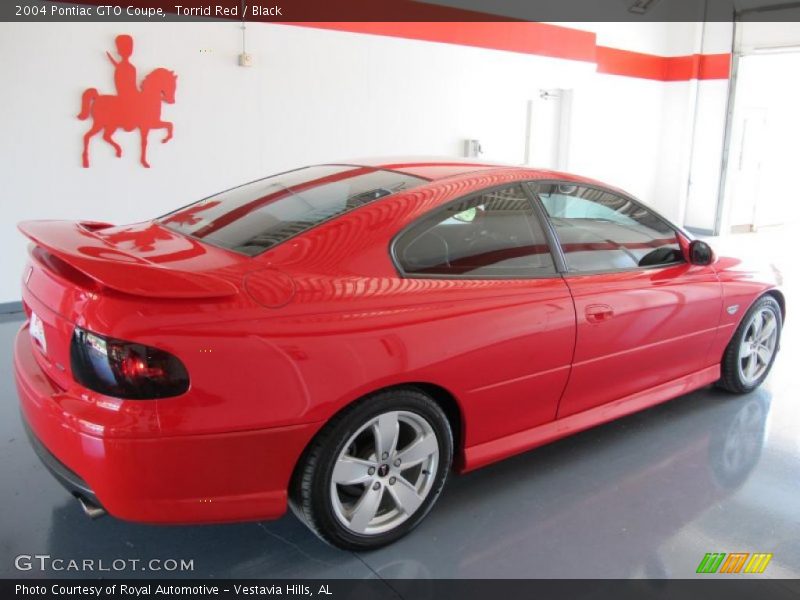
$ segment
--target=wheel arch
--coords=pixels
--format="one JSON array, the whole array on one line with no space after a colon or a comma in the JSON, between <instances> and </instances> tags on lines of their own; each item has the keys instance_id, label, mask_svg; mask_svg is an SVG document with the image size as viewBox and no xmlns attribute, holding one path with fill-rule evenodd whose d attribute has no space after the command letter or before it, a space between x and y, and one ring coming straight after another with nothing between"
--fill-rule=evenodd
<instances>
[{"instance_id":1,"label":"wheel arch","mask_svg":"<svg viewBox=\"0 0 800 600\"><path fill-rule=\"evenodd\" d=\"M774 297L779 305L781 312L781 319L783 323L785 323L786 317L786 303L784 293L774 287L760 296L761 297L768 295Z\"/></svg>"},{"instance_id":2,"label":"wheel arch","mask_svg":"<svg viewBox=\"0 0 800 600\"><path fill-rule=\"evenodd\" d=\"M440 385L429 382L419 381L410 381L377 388L366 393L341 406L338 410L322 423L316 432L307 443L295 463L289 483L290 496L298 475L309 451L321 433L329 423L356 403L365 400L374 395L394 390L411 389L419 391L427 395L442 409L449 423L453 436L453 469L460 470L463 464L464 436L465 423L462 407L453 393L449 390Z\"/></svg>"},{"instance_id":3,"label":"wheel arch","mask_svg":"<svg viewBox=\"0 0 800 600\"><path fill-rule=\"evenodd\" d=\"M728 341L725 343L729 343L735 335L736 329L740 326L748 312L755 304L763 298L768 296L773 298L778 303L781 313L781 318L782 324L785 323L786 315L786 308L785 297L782 291L776 288L769 288L761 290L753 296L751 301L747 305L737 316L736 326Z\"/></svg>"},{"instance_id":4,"label":"wheel arch","mask_svg":"<svg viewBox=\"0 0 800 600\"><path fill-rule=\"evenodd\" d=\"M453 436L454 460L454 466L460 468L460 461L464 450L465 430L465 422L462 408L455 396L452 392L441 386L436 384L424 382L415 382L407 384L394 386L387 389L406 388L416 388L432 398L444 412L450 425Z\"/></svg>"},{"instance_id":5,"label":"wheel arch","mask_svg":"<svg viewBox=\"0 0 800 600\"><path fill-rule=\"evenodd\" d=\"M785 299L781 291L775 288L768 288L760 291L748 305L746 310L742 312L723 350L720 361L720 377L717 386L733 393L743 393L751 391L758 387L763 381L771 366L780 347L780 329L778 342L764 374L754 381L740 381L741 375L734 372L733 356L738 356L738 349L733 345L734 341L741 344L741 337L737 341L737 336L743 336L745 332L741 329L747 322L746 320L751 311L763 300L770 298L778 305L781 323L785 317ZM740 367L736 367L740 373Z\"/></svg>"}]
</instances>

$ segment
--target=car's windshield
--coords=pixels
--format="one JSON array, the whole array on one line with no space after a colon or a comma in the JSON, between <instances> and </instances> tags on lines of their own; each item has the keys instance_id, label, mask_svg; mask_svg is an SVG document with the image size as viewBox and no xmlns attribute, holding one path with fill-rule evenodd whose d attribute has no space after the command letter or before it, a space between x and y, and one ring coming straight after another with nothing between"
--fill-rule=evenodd
<instances>
[{"instance_id":1,"label":"car's windshield","mask_svg":"<svg viewBox=\"0 0 800 600\"><path fill-rule=\"evenodd\" d=\"M344 165L322 165L299 169L252 182L207 198L160 218L159 223L175 231L201 239L205 242L249 255L256 255L331 218L380 198L424 184L428 180L401 173L373 168Z\"/></svg>"}]
</instances>

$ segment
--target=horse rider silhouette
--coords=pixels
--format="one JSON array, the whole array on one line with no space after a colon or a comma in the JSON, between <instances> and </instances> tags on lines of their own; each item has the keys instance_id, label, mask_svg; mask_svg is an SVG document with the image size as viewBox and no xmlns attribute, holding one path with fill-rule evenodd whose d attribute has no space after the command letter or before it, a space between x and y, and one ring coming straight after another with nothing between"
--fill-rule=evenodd
<instances>
[{"instance_id":1,"label":"horse rider silhouette","mask_svg":"<svg viewBox=\"0 0 800 600\"><path fill-rule=\"evenodd\" d=\"M166 143L173 136L173 123L161 120L161 102L174 103L177 77L174 72L164 68L158 68L149 73L142 82L141 89L137 89L137 74L135 66L129 60L133 50L133 37L124 34L116 37L115 42L120 58L117 62L109 52L105 53L115 67L114 79L117 95L99 95L97 88L87 88L82 95L82 107L78 119L85 120L91 115L93 119L92 127L84 135L82 161L85 168L89 168L89 140L103 129L103 139L113 147L117 157L122 157L122 149L111 137L119 127L127 131L139 128L141 141L140 162L145 168L150 166L146 157L148 136L150 129L166 128L167 132L161 143Z\"/></svg>"}]
</instances>

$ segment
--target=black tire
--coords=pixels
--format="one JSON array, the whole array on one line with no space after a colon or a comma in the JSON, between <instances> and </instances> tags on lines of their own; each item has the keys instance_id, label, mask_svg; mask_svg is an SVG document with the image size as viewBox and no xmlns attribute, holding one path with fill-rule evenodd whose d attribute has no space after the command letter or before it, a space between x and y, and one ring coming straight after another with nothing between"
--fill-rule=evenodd
<instances>
[{"instance_id":1,"label":"black tire","mask_svg":"<svg viewBox=\"0 0 800 600\"><path fill-rule=\"evenodd\" d=\"M779 349L782 324L782 314L779 304L772 295L765 295L760 298L752 305L743 318L733 337L725 350L721 364L721 377L716 386L731 393L742 394L749 393L760 386L769 374ZM740 368L739 350L753 315L762 310L767 310L772 313L776 320L777 326L777 336L773 353L766 368L756 380L748 382L743 378Z\"/></svg>"},{"instance_id":2,"label":"black tire","mask_svg":"<svg viewBox=\"0 0 800 600\"><path fill-rule=\"evenodd\" d=\"M414 388L402 388L379 393L361 400L336 415L317 435L304 454L295 472L290 489L290 505L294 513L316 534L327 543L346 550L369 550L387 545L406 535L424 519L441 493L452 463L453 449L453 435L447 418L442 410L429 396ZM336 462L348 441L365 425L379 416L394 411L403 411L424 419L435 434L438 447L438 461L429 490L419 507L394 528L385 532L369 534L356 533L342 523L336 513L331 495L331 482ZM388 479L382 483L388 485Z\"/></svg>"}]
</instances>

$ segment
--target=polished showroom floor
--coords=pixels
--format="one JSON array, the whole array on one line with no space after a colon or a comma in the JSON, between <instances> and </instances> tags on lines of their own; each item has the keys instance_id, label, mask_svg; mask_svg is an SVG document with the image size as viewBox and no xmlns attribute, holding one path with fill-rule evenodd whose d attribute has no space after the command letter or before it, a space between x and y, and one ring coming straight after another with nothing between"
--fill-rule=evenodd
<instances>
[{"instance_id":1,"label":"polished showroom floor","mask_svg":"<svg viewBox=\"0 0 800 600\"><path fill-rule=\"evenodd\" d=\"M297 578L368 578L691 577L706 552L767 552L775 554L764 577L800 577L800 399L795 370L800 362L800 326L794 306L800 307L800 286L792 283L793 273L783 264L788 279L789 318L776 366L762 390L739 398L709 388L465 476L453 478L430 516L414 533L389 548L362 554L343 552L324 545L290 515L276 522L190 527L143 526L107 518L89 521L76 503L40 465L21 429L11 369L11 342L21 320L15 316L0 323L0 508L0 577L41 576L37 571L17 572L14 567L15 555L47 554L54 558L133 559L193 559L195 571L185 576ZM741 236L718 243L744 252L776 256L788 234L777 232ZM158 576L133 570L93 575ZM46 576L77 576L81 573L50 571Z\"/></svg>"}]
</instances>

